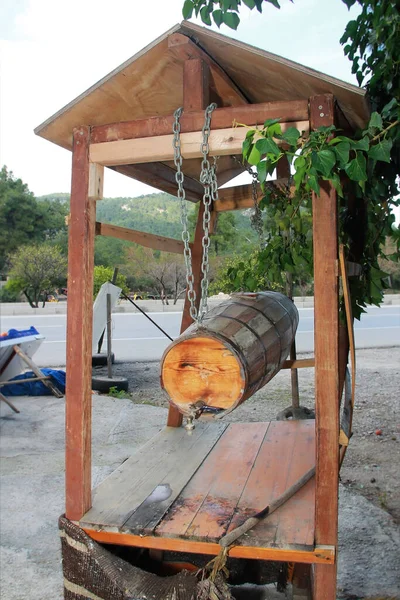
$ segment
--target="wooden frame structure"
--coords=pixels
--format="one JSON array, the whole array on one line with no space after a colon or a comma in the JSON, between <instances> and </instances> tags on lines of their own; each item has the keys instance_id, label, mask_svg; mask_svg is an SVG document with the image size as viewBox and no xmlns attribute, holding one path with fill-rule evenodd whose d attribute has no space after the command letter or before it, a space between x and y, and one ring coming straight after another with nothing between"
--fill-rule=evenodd
<instances>
[{"instance_id":1,"label":"wooden frame structure","mask_svg":"<svg viewBox=\"0 0 400 600\"><path fill-rule=\"evenodd\" d=\"M77 523L95 539L101 542L150 548L216 554L220 548L216 541L193 539L188 536L167 536L168 524L160 520L157 533L126 527L115 527L110 519L109 528L92 516L98 502L106 502L101 510L107 511L107 497L92 496L91 479L91 345L93 260L95 235L109 235L169 252L183 252L183 244L178 241L96 222L96 201L101 199L104 166L176 194L172 139L172 109L167 100L163 112L127 119L124 101L114 109L103 102L101 114L88 115L84 105L88 95L94 103L99 86L106 93L111 84L117 86L119 76L133 66L128 62L37 129L37 133L63 146L70 147L68 135L72 135L72 183L69 231L69 279L67 341L66 444L66 516ZM195 175L199 170L200 140L205 108L212 99L220 103L212 118L209 154L223 156L220 183L225 183L240 171L231 156L240 154L246 129L234 127L235 122L257 125L269 118L281 117L283 128L293 125L304 131L339 122L352 129L365 121L368 112L362 94L357 88L192 25L184 24L166 33L136 57L137 64L157 60L165 71L170 65L170 87L176 85L184 107L182 119L182 150L188 201L196 202L202 198L202 187ZM293 545L282 539L280 544L258 541L236 546L231 552L232 556L288 561L312 565L313 599L334 600L336 596L336 563L338 520L339 420L339 337L337 199L335 191L328 182L322 182L320 196L313 195L314 278L315 301L315 390L316 410L315 433L316 479L303 499L306 504L312 502L312 544L307 547ZM221 211L246 208L252 204L250 185L220 189L219 200L213 208L215 216ZM226 435L217 424L208 448L205 436L203 453L181 486L199 484L198 468L212 462L212 454ZM199 292L202 249L202 204L192 247L196 291ZM272 93L260 102L252 91L262 72L268 74L279 80L267 80ZM313 456L315 443L310 441L310 426L298 425L297 443ZM181 414L171 407L168 417L169 435L176 436L182 421ZM191 321L186 300L181 330L185 330ZM314 366L314 361L288 361L287 367ZM289 71L295 79L292 87L285 82ZM247 65L247 73L240 71L240 63ZM146 80L136 94L151 84ZM173 464L177 464L174 454L169 457ZM245 87L246 76L251 83ZM132 111L135 115L134 94Z\"/></svg>"}]
</instances>

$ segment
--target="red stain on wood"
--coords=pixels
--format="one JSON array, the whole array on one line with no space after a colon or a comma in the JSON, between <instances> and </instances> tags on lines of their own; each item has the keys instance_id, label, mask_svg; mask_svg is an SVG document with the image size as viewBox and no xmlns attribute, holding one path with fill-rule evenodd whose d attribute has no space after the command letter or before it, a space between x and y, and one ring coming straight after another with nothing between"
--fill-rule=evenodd
<instances>
[{"instance_id":1,"label":"red stain on wood","mask_svg":"<svg viewBox=\"0 0 400 600\"><path fill-rule=\"evenodd\" d=\"M89 162L88 151L90 139L90 127L82 127L74 131L72 167L72 185L71 190L68 259L67 353L66 368L66 517L71 520L78 520L91 506L91 378L92 330L93 280L95 222L95 201L88 199L89 171Z\"/></svg>"}]
</instances>

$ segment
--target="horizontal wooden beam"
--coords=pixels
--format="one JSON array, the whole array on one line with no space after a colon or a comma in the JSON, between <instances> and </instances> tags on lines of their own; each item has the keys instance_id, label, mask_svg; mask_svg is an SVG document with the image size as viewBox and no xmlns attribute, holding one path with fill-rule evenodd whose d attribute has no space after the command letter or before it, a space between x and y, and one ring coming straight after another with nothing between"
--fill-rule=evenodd
<instances>
[{"instance_id":1,"label":"horizontal wooden beam","mask_svg":"<svg viewBox=\"0 0 400 600\"><path fill-rule=\"evenodd\" d=\"M233 126L234 122L242 123L251 126L262 125L266 119L279 118L283 122L291 123L308 120L308 100L303 100L271 102L232 107L218 108L212 113L211 129L224 129ZM91 130L91 144L122 140L150 137L161 135L167 135L172 132L174 117L170 116L152 117L145 119L95 126ZM181 132L184 133L201 130L204 123L204 111L183 112L180 120Z\"/></svg>"},{"instance_id":2,"label":"horizontal wooden beam","mask_svg":"<svg viewBox=\"0 0 400 600\"><path fill-rule=\"evenodd\" d=\"M191 59L200 59L210 68L210 88L225 105L232 106L247 104L248 100L241 90L237 86L224 70L217 64L213 58L198 46L188 37L178 33L176 33L169 36L168 41L168 52L179 60L185 62Z\"/></svg>"},{"instance_id":3,"label":"horizontal wooden beam","mask_svg":"<svg viewBox=\"0 0 400 600\"><path fill-rule=\"evenodd\" d=\"M130 177L175 196L177 195L177 185L175 177L177 171L168 165L159 162L157 163L148 163L136 165L124 165L111 167L116 171ZM185 183L184 183L186 199L193 202L198 202L203 196L204 192L204 188L199 182L192 178L185 175Z\"/></svg>"},{"instance_id":4,"label":"horizontal wooden beam","mask_svg":"<svg viewBox=\"0 0 400 600\"><path fill-rule=\"evenodd\" d=\"M309 359L304 359L286 360L283 364L282 369L289 369L310 368L315 367L315 361L314 357Z\"/></svg>"},{"instance_id":5,"label":"horizontal wooden beam","mask_svg":"<svg viewBox=\"0 0 400 600\"><path fill-rule=\"evenodd\" d=\"M110 224L96 222L96 235L112 237L124 240L157 250L172 253L183 254L184 248L183 242L181 241L166 237L138 231Z\"/></svg>"},{"instance_id":6,"label":"horizontal wooden beam","mask_svg":"<svg viewBox=\"0 0 400 600\"><path fill-rule=\"evenodd\" d=\"M174 155L173 142L173 134L161 136L106 142L91 145L89 153L90 161L107 166L123 165L173 160ZM241 154L242 145L247 133L247 129L243 127L230 128L211 131L209 138L209 156ZM181 134L181 154L184 159L198 158L202 157L201 149L202 131ZM308 131L308 121L295 123L299 131ZM282 130L284 131L292 124L282 123Z\"/></svg>"},{"instance_id":7,"label":"horizontal wooden beam","mask_svg":"<svg viewBox=\"0 0 400 600\"><path fill-rule=\"evenodd\" d=\"M91 538L101 543L146 548L158 549L168 551L184 552L217 555L222 547L217 543L204 542L178 538L169 538L158 536L143 536L113 531L91 529L81 521L80 526ZM308 550L292 548L271 547L267 548L237 545L230 548L229 556L235 558L244 558L290 562L297 562L307 564L333 564L335 560L335 546L317 546L313 549Z\"/></svg>"},{"instance_id":8,"label":"horizontal wooden beam","mask_svg":"<svg viewBox=\"0 0 400 600\"><path fill-rule=\"evenodd\" d=\"M218 199L214 204L214 210L217 212L223 212L233 210L243 210L254 206L252 184L244 184L244 185L218 189ZM280 179L268 181L268 185L284 190L289 182L287 178ZM264 195L260 187L257 185L257 202L260 202ZM290 197L294 188L291 187L289 191L288 197Z\"/></svg>"}]
</instances>

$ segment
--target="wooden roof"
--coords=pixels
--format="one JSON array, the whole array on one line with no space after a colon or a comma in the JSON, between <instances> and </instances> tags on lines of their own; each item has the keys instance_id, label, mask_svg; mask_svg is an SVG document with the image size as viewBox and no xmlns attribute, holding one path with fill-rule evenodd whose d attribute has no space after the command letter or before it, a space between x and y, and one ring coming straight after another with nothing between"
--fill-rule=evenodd
<instances>
[{"instance_id":1,"label":"wooden roof","mask_svg":"<svg viewBox=\"0 0 400 600\"><path fill-rule=\"evenodd\" d=\"M98 125L172 114L175 109L183 104L183 67L185 59L169 42L170 35L179 34L189 37L201 52L220 67L236 86L238 92L231 94L231 88L220 86L222 79L218 75L213 78L214 91L220 106L229 106L237 104L240 97L252 103L307 99L313 95L324 93L334 94L344 114L352 127L364 126L368 118L368 108L363 90L357 87L291 61L191 23L184 22L175 26L132 57L36 128L36 134L67 149L72 148L72 132L75 127L83 125Z\"/></svg>"}]
</instances>

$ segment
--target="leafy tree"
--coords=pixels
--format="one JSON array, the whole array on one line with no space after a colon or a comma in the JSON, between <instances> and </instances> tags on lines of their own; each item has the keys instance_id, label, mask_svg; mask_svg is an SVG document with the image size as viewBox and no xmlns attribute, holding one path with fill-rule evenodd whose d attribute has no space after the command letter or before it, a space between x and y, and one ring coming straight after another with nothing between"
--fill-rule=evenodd
<instances>
[{"instance_id":1,"label":"leafy tree","mask_svg":"<svg viewBox=\"0 0 400 600\"><path fill-rule=\"evenodd\" d=\"M57 247L45 244L41 245L27 245L20 248L10 257L11 269L9 275L10 276L9 289L23 292L33 308L37 308L41 297L44 305L48 294L57 287L65 282L67 271L67 262L65 257Z\"/></svg>"},{"instance_id":2,"label":"leafy tree","mask_svg":"<svg viewBox=\"0 0 400 600\"><path fill-rule=\"evenodd\" d=\"M219 27L224 24L231 28L236 30L240 22L239 12L242 5L244 5L251 9L256 8L261 14L264 2L271 4L277 8L281 8L277 0L185 0L183 6L182 13L185 19L190 19L194 12L196 16L200 16L203 22L207 25L212 26L211 16L216 25Z\"/></svg>"},{"instance_id":3,"label":"leafy tree","mask_svg":"<svg viewBox=\"0 0 400 600\"><path fill-rule=\"evenodd\" d=\"M16 179L11 171L4 165L0 172L0 271L4 273L7 267L7 256L21 246L41 239L45 227L43 221L43 213L39 208L33 194L29 190L27 186L20 179Z\"/></svg>"},{"instance_id":4,"label":"leafy tree","mask_svg":"<svg viewBox=\"0 0 400 600\"><path fill-rule=\"evenodd\" d=\"M94 267L94 287L93 294L95 299L102 285L107 282L112 280L114 269L110 267L107 267L100 265ZM125 275L118 273L116 281L116 285L121 288L124 293L127 294L129 293L129 288L128 288Z\"/></svg>"},{"instance_id":5,"label":"leafy tree","mask_svg":"<svg viewBox=\"0 0 400 600\"><path fill-rule=\"evenodd\" d=\"M94 254L95 265L104 266L114 268L123 265L126 259L125 256L126 248L129 247L129 243L119 239L103 236L96 236L95 243L95 256Z\"/></svg>"}]
</instances>

